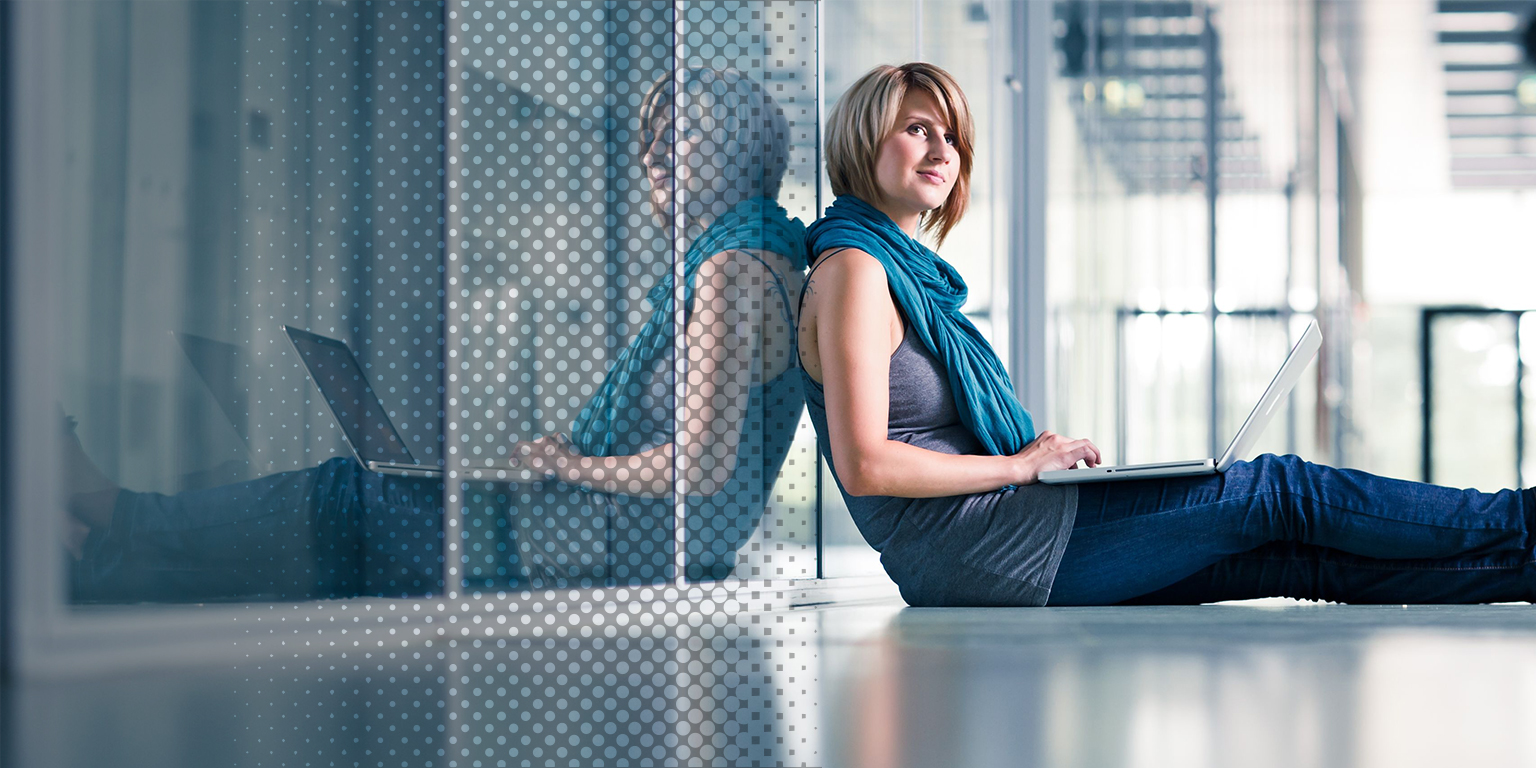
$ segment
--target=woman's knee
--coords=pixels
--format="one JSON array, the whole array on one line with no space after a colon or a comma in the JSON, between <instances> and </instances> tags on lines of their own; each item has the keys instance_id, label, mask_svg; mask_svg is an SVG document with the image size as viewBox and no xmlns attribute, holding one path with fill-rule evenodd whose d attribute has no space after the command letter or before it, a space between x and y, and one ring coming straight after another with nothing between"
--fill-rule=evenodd
<instances>
[{"instance_id":1,"label":"woman's knee","mask_svg":"<svg viewBox=\"0 0 1536 768\"><path fill-rule=\"evenodd\" d=\"M316 467L316 471L323 476L332 475L350 478L366 473L366 468L356 459L349 456L343 457L334 457L323 462Z\"/></svg>"},{"instance_id":2,"label":"woman's knee","mask_svg":"<svg viewBox=\"0 0 1536 768\"><path fill-rule=\"evenodd\" d=\"M1247 462L1239 463L1248 475L1246 484L1250 491L1257 494L1283 495L1288 492L1307 485L1318 467L1293 454L1278 455L1266 453L1262 454Z\"/></svg>"},{"instance_id":3,"label":"woman's knee","mask_svg":"<svg viewBox=\"0 0 1536 768\"><path fill-rule=\"evenodd\" d=\"M1264 453L1247 462L1259 471L1274 473L1292 473L1304 471L1308 463L1299 456L1292 454L1282 454Z\"/></svg>"}]
</instances>

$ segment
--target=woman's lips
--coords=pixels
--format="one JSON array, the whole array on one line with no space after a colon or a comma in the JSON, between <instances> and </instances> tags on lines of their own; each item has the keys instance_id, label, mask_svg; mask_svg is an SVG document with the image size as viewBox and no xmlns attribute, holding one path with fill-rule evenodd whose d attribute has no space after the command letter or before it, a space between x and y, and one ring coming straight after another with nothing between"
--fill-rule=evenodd
<instances>
[{"instance_id":1,"label":"woman's lips","mask_svg":"<svg viewBox=\"0 0 1536 768\"><path fill-rule=\"evenodd\" d=\"M937 173L930 171L919 171L918 174L935 183L940 184L944 183L945 180L943 176Z\"/></svg>"}]
</instances>

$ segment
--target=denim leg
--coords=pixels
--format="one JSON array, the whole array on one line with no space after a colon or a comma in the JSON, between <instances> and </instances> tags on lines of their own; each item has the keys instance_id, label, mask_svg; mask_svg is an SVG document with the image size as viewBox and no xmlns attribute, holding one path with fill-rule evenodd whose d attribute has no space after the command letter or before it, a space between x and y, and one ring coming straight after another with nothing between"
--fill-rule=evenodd
<instances>
[{"instance_id":1,"label":"denim leg","mask_svg":"<svg viewBox=\"0 0 1536 768\"><path fill-rule=\"evenodd\" d=\"M1413 562L1442 561L1437 567L1480 568L1482 563L1528 562L1531 558L1531 491L1475 492L1391 479L1304 462L1297 457L1264 455L1251 462L1240 462L1221 476L1081 485L1076 522L1052 591L1052 604L1112 604L1160 590L1229 558L1277 541L1309 544L1369 559ZM1349 579L1349 589L1364 589L1362 582ZM1515 580L1524 570L1503 571ZM1353 593L1328 598L1350 601ZM1421 602L1425 598L1390 602Z\"/></svg>"},{"instance_id":2,"label":"denim leg","mask_svg":"<svg viewBox=\"0 0 1536 768\"><path fill-rule=\"evenodd\" d=\"M621 586L637 586L665 581L669 578L672 555L673 506L670 499L655 499L616 495L612 497L613 563L614 583Z\"/></svg>"},{"instance_id":3,"label":"denim leg","mask_svg":"<svg viewBox=\"0 0 1536 768\"><path fill-rule=\"evenodd\" d=\"M516 557L520 567L520 587L526 589L557 589L607 586L610 571L609 560L612 513L612 503L608 495L552 480L511 486L509 510L515 531Z\"/></svg>"},{"instance_id":4,"label":"denim leg","mask_svg":"<svg viewBox=\"0 0 1536 768\"><path fill-rule=\"evenodd\" d=\"M385 476L367 472L351 459L333 459L318 467L210 489L168 495L122 491L109 526L92 532L85 545L85 556L74 570L74 598L85 601L196 601L266 598L295 599L379 595L424 594L441 591L440 539L442 527L440 482Z\"/></svg>"},{"instance_id":5,"label":"denim leg","mask_svg":"<svg viewBox=\"0 0 1536 768\"><path fill-rule=\"evenodd\" d=\"M361 541L357 546L362 580L353 596L406 597L418 596L429 597L445 591L442 540L444 536L443 484L441 480L386 475L364 471L354 462L347 460L356 470L353 478L363 520Z\"/></svg>"},{"instance_id":6,"label":"denim leg","mask_svg":"<svg viewBox=\"0 0 1536 768\"><path fill-rule=\"evenodd\" d=\"M1280 541L1227 558L1165 588L1127 600L1121 604L1154 605L1184 605L1272 596L1362 604L1467 603L1530 601L1536 596L1532 587L1532 563L1529 557L1493 557L1480 560L1385 560L1363 557L1323 547Z\"/></svg>"}]
</instances>

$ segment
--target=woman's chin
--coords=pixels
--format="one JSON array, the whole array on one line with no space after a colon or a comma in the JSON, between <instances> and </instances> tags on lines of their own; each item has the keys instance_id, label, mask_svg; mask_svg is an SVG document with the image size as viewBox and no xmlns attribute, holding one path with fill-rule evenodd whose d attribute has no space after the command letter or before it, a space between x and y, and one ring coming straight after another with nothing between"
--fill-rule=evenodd
<instances>
[{"instance_id":1,"label":"woman's chin","mask_svg":"<svg viewBox=\"0 0 1536 768\"><path fill-rule=\"evenodd\" d=\"M942 193L932 192L923 196L924 213L930 213L943 206L947 200L949 192L947 190Z\"/></svg>"},{"instance_id":2,"label":"woman's chin","mask_svg":"<svg viewBox=\"0 0 1536 768\"><path fill-rule=\"evenodd\" d=\"M947 198L947 194L942 195L936 194L929 190L914 190L910 193L899 197L901 207L905 208L914 215L926 214L943 205Z\"/></svg>"}]
</instances>

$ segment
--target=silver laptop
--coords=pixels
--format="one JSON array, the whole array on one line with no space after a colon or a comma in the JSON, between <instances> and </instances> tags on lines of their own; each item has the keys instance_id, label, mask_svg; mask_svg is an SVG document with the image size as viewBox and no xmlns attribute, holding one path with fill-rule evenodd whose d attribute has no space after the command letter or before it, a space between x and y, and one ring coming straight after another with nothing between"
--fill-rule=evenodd
<instances>
[{"instance_id":1,"label":"silver laptop","mask_svg":"<svg viewBox=\"0 0 1536 768\"><path fill-rule=\"evenodd\" d=\"M345 440L359 461L370 471L386 474L414 477L442 478L443 468L422 464L416 460L398 434L357 360L344 342L285 325L285 331L299 356L310 378L322 395L343 433Z\"/></svg>"},{"instance_id":2,"label":"silver laptop","mask_svg":"<svg viewBox=\"0 0 1536 768\"><path fill-rule=\"evenodd\" d=\"M1321 347L1321 335L1314 321L1308 326L1220 459L1206 459L1174 462L1043 471L1039 476L1039 481L1048 484L1062 484L1207 475L1225 472L1234 463L1250 451L1281 402L1286 398Z\"/></svg>"},{"instance_id":3,"label":"silver laptop","mask_svg":"<svg viewBox=\"0 0 1536 768\"><path fill-rule=\"evenodd\" d=\"M289 326L283 328L298 354L310 378L320 391L342 431L348 445L365 468L377 473L412 477L441 478L445 474L441 467L422 464L412 455L397 432L354 355L344 342ZM484 465L466 471L473 477L518 482L542 480L543 476L508 460L487 460Z\"/></svg>"}]
</instances>

